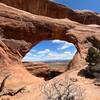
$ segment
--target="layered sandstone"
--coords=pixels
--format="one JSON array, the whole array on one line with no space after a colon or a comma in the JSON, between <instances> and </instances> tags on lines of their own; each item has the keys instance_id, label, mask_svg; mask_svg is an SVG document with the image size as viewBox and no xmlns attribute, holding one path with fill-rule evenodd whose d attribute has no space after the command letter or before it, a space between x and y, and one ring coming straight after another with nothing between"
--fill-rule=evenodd
<instances>
[{"instance_id":1,"label":"layered sandstone","mask_svg":"<svg viewBox=\"0 0 100 100\"><path fill-rule=\"evenodd\" d=\"M82 11L75 11L63 5L55 3L49 0L29 0L31 1L27 0L0 0L0 2L4 3L10 6L23 10L27 11L34 14L39 15L46 16L54 18L61 18L59 19L65 18L69 18L71 20L76 21L83 24L96 24L100 25L100 14L96 13L95 12L86 10Z\"/></svg>"},{"instance_id":2,"label":"layered sandstone","mask_svg":"<svg viewBox=\"0 0 100 100\"><path fill-rule=\"evenodd\" d=\"M47 63L41 62L23 62L24 65L27 70L33 75L35 75L35 76L44 78L45 80L49 80L65 72L65 68L63 67L54 68L56 67L50 67Z\"/></svg>"},{"instance_id":3,"label":"layered sandstone","mask_svg":"<svg viewBox=\"0 0 100 100\"><path fill-rule=\"evenodd\" d=\"M40 82L43 80L31 75L24 67L20 60L20 59L17 58L15 54L11 52L9 48L0 40L0 82L2 82L2 81L5 77L9 76L6 82L6 86L8 90L9 88L11 89L25 86L25 85L33 83L36 84L34 83ZM23 76L24 74L24 78Z\"/></svg>"},{"instance_id":4,"label":"layered sandstone","mask_svg":"<svg viewBox=\"0 0 100 100\"><path fill-rule=\"evenodd\" d=\"M40 15L53 17L56 18L64 18L67 14L68 13L69 14L70 12L70 14L74 12L70 9L62 5L54 3L48 0L29 0L31 1L27 0L0 0L0 2L4 3L10 6L12 6L16 8L30 12L34 14Z\"/></svg>"}]
</instances>

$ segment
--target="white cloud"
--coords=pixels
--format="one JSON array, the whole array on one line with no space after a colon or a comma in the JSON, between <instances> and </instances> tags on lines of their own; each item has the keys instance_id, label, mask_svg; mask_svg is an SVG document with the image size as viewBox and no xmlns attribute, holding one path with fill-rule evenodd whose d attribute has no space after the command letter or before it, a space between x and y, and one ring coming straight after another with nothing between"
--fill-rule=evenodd
<instances>
[{"instance_id":1,"label":"white cloud","mask_svg":"<svg viewBox=\"0 0 100 100\"><path fill-rule=\"evenodd\" d=\"M58 48L58 49L62 50L68 48L69 46L70 45L62 44L64 45Z\"/></svg>"},{"instance_id":2,"label":"white cloud","mask_svg":"<svg viewBox=\"0 0 100 100\"><path fill-rule=\"evenodd\" d=\"M66 41L56 40L52 40L52 43L64 43Z\"/></svg>"},{"instance_id":3,"label":"white cloud","mask_svg":"<svg viewBox=\"0 0 100 100\"><path fill-rule=\"evenodd\" d=\"M53 60L59 60L72 59L74 55L75 54L68 51L62 52L64 53L51 52L47 49L43 50L46 51L42 53L46 53L45 57L44 55L43 57L40 51L39 55L37 54L30 56L26 56L24 59L23 57L23 61L40 61Z\"/></svg>"},{"instance_id":4,"label":"white cloud","mask_svg":"<svg viewBox=\"0 0 100 100\"><path fill-rule=\"evenodd\" d=\"M45 50L37 52L37 54L40 54L38 55L42 54L46 54L50 52L50 50L49 49L45 49Z\"/></svg>"},{"instance_id":5,"label":"white cloud","mask_svg":"<svg viewBox=\"0 0 100 100\"><path fill-rule=\"evenodd\" d=\"M34 53L35 55L36 51L37 50L33 50L33 49L29 51L26 55L27 56L33 56Z\"/></svg>"},{"instance_id":6,"label":"white cloud","mask_svg":"<svg viewBox=\"0 0 100 100\"><path fill-rule=\"evenodd\" d=\"M30 56L33 54L30 52L28 52L27 55Z\"/></svg>"},{"instance_id":7,"label":"white cloud","mask_svg":"<svg viewBox=\"0 0 100 100\"><path fill-rule=\"evenodd\" d=\"M55 60L58 59L56 60L60 59L58 60L63 59L72 59L74 55L70 52L65 51L64 53L48 53L48 55L46 55L46 59L50 59L48 60L53 59Z\"/></svg>"},{"instance_id":8,"label":"white cloud","mask_svg":"<svg viewBox=\"0 0 100 100\"><path fill-rule=\"evenodd\" d=\"M69 42L58 40L53 40L52 43L60 44L58 45L60 46L56 49L60 50L63 50L73 45L72 43L67 43Z\"/></svg>"},{"instance_id":9,"label":"white cloud","mask_svg":"<svg viewBox=\"0 0 100 100\"><path fill-rule=\"evenodd\" d=\"M28 56L24 58L23 57L22 61L42 61L44 59L37 57L33 58L35 57L28 57Z\"/></svg>"},{"instance_id":10,"label":"white cloud","mask_svg":"<svg viewBox=\"0 0 100 100\"><path fill-rule=\"evenodd\" d=\"M33 57L37 57L37 55L33 55Z\"/></svg>"},{"instance_id":11,"label":"white cloud","mask_svg":"<svg viewBox=\"0 0 100 100\"><path fill-rule=\"evenodd\" d=\"M64 54L71 55L72 57L73 54L71 52L65 51Z\"/></svg>"},{"instance_id":12,"label":"white cloud","mask_svg":"<svg viewBox=\"0 0 100 100\"><path fill-rule=\"evenodd\" d=\"M70 51L66 51L65 49L73 45L74 44L69 43L65 41L58 40L54 40L51 42L57 45L55 45L57 49L57 51L53 52L49 49L47 49L39 51L35 50L32 49L26 56L26 57L23 58L23 61L39 61L54 60L61 60L72 59L75 54L76 51L72 53ZM59 50L63 51L62 50L66 52L61 52L61 54Z\"/></svg>"},{"instance_id":13,"label":"white cloud","mask_svg":"<svg viewBox=\"0 0 100 100\"><path fill-rule=\"evenodd\" d=\"M36 52L36 50L32 49L31 52Z\"/></svg>"},{"instance_id":14,"label":"white cloud","mask_svg":"<svg viewBox=\"0 0 100 100\"><path fill-rule=\"evenodd\" d=\"M51 1L56 1L54 0L48 0Z\"/></svg>"},{"instance_id":15,"label":"white cloud","mask_svg":"<svg viewBox=\"0 0 100 100\"><path fill-rule=\"evenodd\" d=\"M63 45L62 43L58 49L63 50L73 45L73 44L66 42L63 43Z\"/></svg>"}]
</instances>

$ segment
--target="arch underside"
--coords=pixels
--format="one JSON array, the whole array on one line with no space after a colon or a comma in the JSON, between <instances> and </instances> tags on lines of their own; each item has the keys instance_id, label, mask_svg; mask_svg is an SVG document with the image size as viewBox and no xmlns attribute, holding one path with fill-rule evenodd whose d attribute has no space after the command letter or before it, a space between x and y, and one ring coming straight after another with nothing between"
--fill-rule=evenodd
<instances>
[{"instance_id":1,"label":"arch underside","mask_svg":"<svg viewBox=\"0 0 100 100\"><path fill-rule=\"evenodd\" d=\"M88 39L89 37L93 37L93 36L98 40L100 40L100 36L99 34L100 30L99 26L93 26L85 25L72 21L67 18L63 19L56 19L48 17L40 16L36 15L23 11L10 7L0 3L0 27L1 41L6 44L6 45L17 57L21 57L25 55L32 47L38 43L43 40L53 40L55 39L64 40L74 44L76 47L78 52L74 59L76 59L78 56L79 61L83 59L82 63L85 61L86 53L88 49L92 44Z\"/></svg>"}]
</instances>

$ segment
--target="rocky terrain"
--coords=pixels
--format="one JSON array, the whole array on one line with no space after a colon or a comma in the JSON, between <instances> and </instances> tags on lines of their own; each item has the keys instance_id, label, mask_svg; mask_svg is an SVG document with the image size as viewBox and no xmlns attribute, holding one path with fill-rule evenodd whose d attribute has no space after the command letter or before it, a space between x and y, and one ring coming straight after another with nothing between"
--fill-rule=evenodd
<instances>
[{"instance_id":1,"label":"rocky terrain","mask_svg":"<svg viewBox=\"0 0 100 100\"><path fill-rule=\"evenodd\" d=\"M63 67L59 67L55 66L57 67L53 66L55 67L52 66L52 68L49 64L41 62L23 62L24 65L27 70L33 75L35 75L35 76L44 78L45 81L46 79L46 81L51 79L65 72L66 68L62 66ZM54 64L53 63L53 65L54 65Z\"/></svg>"},{"instance_id":2,"label":"rocky terrain","mask_svg":"<svg viewBox=\"0 0 100 100\"><path fill-rule=\"evenodd\" d=\"M24 57L27 52L35 45L41 41L44 40L53 40L55 39L64 40L74 44L77 48L77 52L72 60L68 66L68 68L65 73L64 73L57 77L57 80L61 81L65 79L65 77L69 80L75 83L75 85L78 85L86 90L85 100L100 100L100 87L93 84L94 80L85 78L78 75L78 72L86 67L87 65L86 56L87 58L89 48L92 47L97 48L95 49L100 49L100 14L94 12L84 11L75 11L62 5L57 4L49 1L47 0L30 0L30 2L26 0L0 0L0 54L0 81L1 85L0 86L0 99L3 100L44 100L44 95L41 91L40 86L44 84L44 83L48 84L51 83L56 80L56 77L51 80L46 82L43 78L37 77L33 75L26 70L24 66L25 66L21 61L22 57Z\"/></svg>"}]
</instances>

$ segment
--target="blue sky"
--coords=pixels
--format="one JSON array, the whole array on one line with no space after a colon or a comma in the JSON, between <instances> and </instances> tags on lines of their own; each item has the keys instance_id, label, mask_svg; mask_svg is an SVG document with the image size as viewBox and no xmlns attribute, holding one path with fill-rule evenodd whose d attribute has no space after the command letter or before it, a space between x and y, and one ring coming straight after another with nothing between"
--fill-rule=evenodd
<instances>
[{"instance_id":1,"label":"blue sky","mask_svg":"<svg viewBox=\"0 0 100 100\"><path fill-rule=\"evenodd\" d=\"M100 12L100 0L50 0L52 1L59 2L57 3L63 4L73 9L77 9L84 10L84 9L91 10L96 12Z\"/></svg>"},{"instance_id":2,"label":"blue sky","mask_svg":"<svg viewBox=\"0 0 100 100\"><path fill-rule=\"evenodd\" d=\"M46 41L47 40L43 41L42 41L30 50L30 52L26 54L26 55L23 59L23 61L46 61L50 60L48 61L53 60L67 60L72 59L76 52L76 49L74 45L70 43L64 41L56 40L52 40ZM86 9L88 10L92 10L96 12L100 12L100 0L50 0L52 1L60 3L65 5L71 8L76 10L77 9L82 10Z\"/></svg>"},{"instance_id":3,"label":"blue sky","mask_svg":"<svg viewBox=\"0 0 100 100\"><path fill-rule=\"evenodd\" d=\"M46 41L47 40L43 41L42 41L30 50L29 54L28 52L27 54L23 59L23 61L45 61L60 60L67 60L72 59L75 53L76 53L76 49L74 45L65 41L55 40L50 40Z\"/></svg>"}]
</instances>

